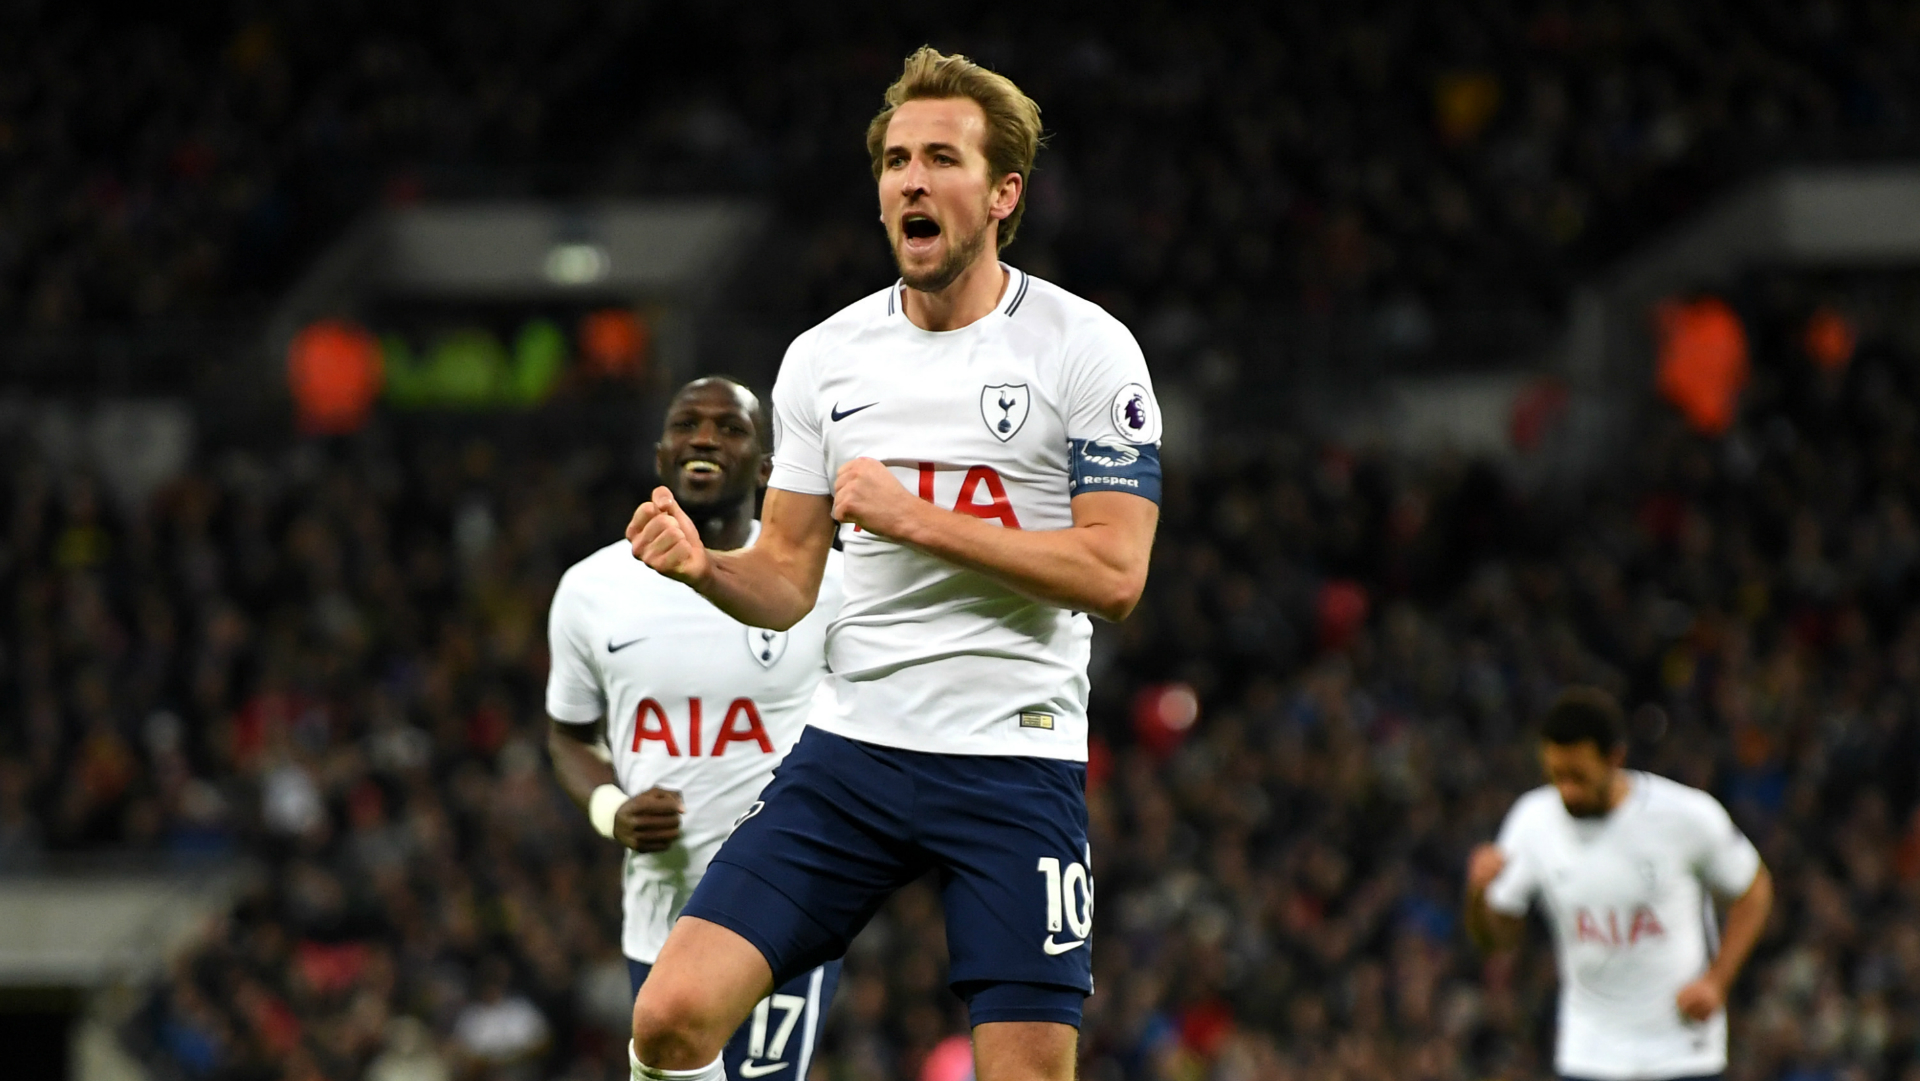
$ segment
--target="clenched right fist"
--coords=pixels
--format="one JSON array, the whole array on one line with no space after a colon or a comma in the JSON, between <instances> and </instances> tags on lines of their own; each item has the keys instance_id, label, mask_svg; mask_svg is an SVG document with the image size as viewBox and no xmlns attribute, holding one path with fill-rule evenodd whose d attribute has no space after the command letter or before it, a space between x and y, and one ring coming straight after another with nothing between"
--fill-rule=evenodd
<instances>
[{"instance_id":1,"label":"clenched right fist","mask_svg":"<svg viewBox=\"0 0 1920 1081\"><path fill-rule=\"evenodd\" d=\"M697 529L665 486L655 488L650 500L637 508L625 532L634 556L652 569L699 590L711 572L711 562Z\"/></svg>"}]
</instances>

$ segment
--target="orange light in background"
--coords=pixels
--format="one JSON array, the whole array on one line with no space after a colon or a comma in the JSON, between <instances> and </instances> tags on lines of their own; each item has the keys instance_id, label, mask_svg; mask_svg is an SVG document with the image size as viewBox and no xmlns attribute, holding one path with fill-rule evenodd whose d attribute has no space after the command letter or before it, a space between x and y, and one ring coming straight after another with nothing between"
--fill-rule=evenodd
<instances>
[{"instance_id":1,"label":"orange light in background","mask_svg":"<svg viewBox=\"0 0 1920 1081\"><path fill-rule=\"evenodd\" d=\"M578 337L580 354L588 371L599 376L636 376L644 374L650 342L649 329L636 313L626 309L608 308L590 312L582 318Z\"/></svg>"},{"instance_id":2,"label":"orange light in background","mask_svg":"<svg viewBox=\"0 0 1920 1081\"><path fill-rule=\"evenodd\" d=\"M1736 412L1737 399L1749 376L1748 343L1740 318L1724 300L1710 296L1691 301L1665 301L1655 311L1658 346L1657 388L1660 394L1679 409L1691 427L1705 435L1721 435L1731 426Z\"/></svg>"},{"instance_id":3,"label":"orange light in background","mask_svg":"<svg viewBox=\"0 0 1920 1081\"><path fill-rule=\"evenodd\" d=\"M1443 74L1435 81L1433 99L1435 125L1443 140L1450 145L1460 145L1472 142L1482 133L1498 111L1501 101L1501 86L1495 75L1485 71L1456 71Z\"/></svg>"},{"instance_id":4,"label":"orange light in background","mask_svg":"<svg viewBox=\"0 0 1920 1081\"><path fill-rule=\"evenodd\" d=\"M1842 368L1850 362L1857 345L1857 334L1851 322L1841 312L1824 304L1811 315L1805 329L1802 344L1809 358L1823 370L1832 371Z\"/></svg>"},{"instance_id":5,"label":"orange light in background","mask_svg":"<svg viewBox=\"0 0 1920 1081\"><path fill-rule=\"evenodd\" d=\"M382 363L378 342L363 327L340 320L321 320L309 325L293 338L288 355L288 382L295 404L299 430L305 434L345 434L363 427L382 385Z\"/></svg>"}]
</instances>

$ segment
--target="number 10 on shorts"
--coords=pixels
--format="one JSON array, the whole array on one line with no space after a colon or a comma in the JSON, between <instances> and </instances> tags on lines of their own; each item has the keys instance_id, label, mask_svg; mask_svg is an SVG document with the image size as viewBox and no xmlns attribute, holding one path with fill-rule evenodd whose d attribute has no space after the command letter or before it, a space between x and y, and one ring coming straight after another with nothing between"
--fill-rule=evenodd
<instances>
[{"instance_id":1,"label":"number 10 on shorts","mask_svg":"<svg viewBox=\"0 0 1920 1081\"><path fill-rule=\"evenodd\" d=\"M1049 934L1043 943L1043 949L1050 955L1056 955L1083 945L1090 934L1093 914L1093 889L1089 872L1081 862L1070 862L1063 868L1060 860L1054 857L1040 857L1036 869L1044 877L1047 907L1047 929ZM1075 941L1058 942L1054 935L1064 930L1069 931Z\"/></svg>"}]
</instances>

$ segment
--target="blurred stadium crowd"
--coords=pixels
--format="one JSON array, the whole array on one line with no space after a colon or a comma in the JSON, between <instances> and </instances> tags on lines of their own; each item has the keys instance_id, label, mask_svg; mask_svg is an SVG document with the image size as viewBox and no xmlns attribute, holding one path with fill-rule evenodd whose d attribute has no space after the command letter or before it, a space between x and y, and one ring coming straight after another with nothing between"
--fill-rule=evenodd
<instances>
[{"instance_id":1,"label":"blurred stadium crowd","mask_svg":"<svg viewBox=\"0 0 1920 1081\"><path fill-rule=\"evenodd\" d=\"M1550 324L1571 283L1763 159L1914 149L1920 28L1911 7L1886 2L1353 4L1061 6L950 32L895 4L812 5L788 14L725 5L282 3L171 16L31 0L0 10L0 330L256 317L323 243L370 202L461 195L746 191L785 212L749 303L795 329L892 276L874 230L859 133L906 49L936 35L1020 79L1056 130L1013 261L1097 299L1135 327L1161 380L1194 382L1222 402L1331 326L1363 326L1376 350L1498 352ZM1920 292L1907 280L1756 276L1732 297L1753 348L1753 377L1731 431L1709 440L1665 420L1587 491L1534 490L1484 462L1406 459L1274 433L1215 441L1170 483L1143 608L1097 640L1091 806L1101 909L1083 1069L1095 1081L1522 1077L1546 1073L1554 972L1545 947L1485 966L1469 955L1455 918L1461 860L1535 776L1526 722L1567 681L1599 682L1634 702L1635 763L1719 793L1761 847L1784 892L1735 1014L1734 1079L1920 1079L1920 469ZM190 473L138 505L10 444L0 491L0 724L0 868L30 868L67 853L138 850L175 864L246 854L271 872L171 973L124 1035L159 1078L619 1077L629 996L617 946L617 857L549 782L541 750L545 603L563 567L616 534L648 480L626 448L397 418L349 440L207 449ZM833 1081L913 1078L965 1017L945 988L938 900L911 888L855 944L817 1068ZM1809 364L1802 328L1826 304L1851 320L1844 358Z\"/></svg>"},{"instance_id":2,"label":"blurred stadium crowd","mask_svg":"<svg viewBox=\"0 0 1920 1081\"><path fill-rule=\"evenodd\" d=\"M1548 950L1482 966L1455 925L1461 860L1536 779L1526 725L1559 686L1581 680L1615 688L1634 704L1635 763L1721 794L1779 875L1784 897L1738 1001L1732 1078L1920 1079L1920 616L1920 530L1913 458L1920 391L1920 282L1871 280L1756 277L1735 300L1753 344L1753 375L1735 428L1711 440L1664 416L1628 460L1583 493L1529 492L1486 463L1406 460L1272 435L1211 445L1203 467L1172 475L1147 598L1134 618L1098 638L1091 797L1101 912L1084 1072L1100 1081L1517 1077L1543 1073L1554 997ZM0 756L0 860L19 867L52 852L122 844L186 863L208 852L246 852L268 863L267 883L176 967L128 1035L163 1077L617 1076L628 998L618 958L616 856L549 782L540 748L544 605L560 569L617 532L645 478L606 449L387 426L345 441L216 454L144 506L113 505L86 476L56 473L21 450L6 481L4 692L24 719ZM911 1078L965 1016L944 988L942 926L931 889L904 893L855 946L817 1069L837 1081ZM1837 303L1854 337L1841 364L1809 362L1800 328Z\"/></svg>"},{"instance_id":3,"label":"blurred stadium crowd","mask_svg":"<svg viewBox=\"0 0 1920 1081\"><path fill-rule=\"evenodd\" d=\"M375 201L481 194L754 193L778 203L793 231L765 263L808 270L768 277L754 302L797 330L888 275L872 225L859 134L906 50L933 38L1001 67L1043 103L1054 141L1036 176L1020 257L1028 269L1102 301L1165 354L1215 342L1259 368L1346 326L1365 326L1366 348L1469 355L1511 351L1549 327L1573 281L1761 161L1913 148L1920 44L1911 7L1882 0L1666 4L1563 0L1462 4L1055 4L932 14L896 5L852 1L783 11L737 5L551 3L240 3L158 16L127 5L24 2L0 12L0 326L39 328L258 312L355 213Z\"/></svg>"}]
</instances>

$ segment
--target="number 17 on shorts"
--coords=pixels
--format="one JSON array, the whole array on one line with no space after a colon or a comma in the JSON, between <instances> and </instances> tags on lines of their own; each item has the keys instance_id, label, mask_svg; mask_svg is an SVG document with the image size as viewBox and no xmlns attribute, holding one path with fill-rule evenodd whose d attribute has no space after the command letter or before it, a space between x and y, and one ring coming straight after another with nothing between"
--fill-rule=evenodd
<instances>
[{"instance_id":1,"label":"number 17 on shorts","mask_svg":"<svg viewBox=\"0 0 1920 1081\"><path fill-rule=\"evenodd\" d=\"M1090 850L1086 862L1071 861L1064 864L1056 857L1039 857L1036 870L1043 880L1045 895L1048 933L1042 943L1042 948L1048 956L1057 956L1085 946L1090 936L1093 919L1093 884L1089 869Z\"/></svg>"}]
</instances>

